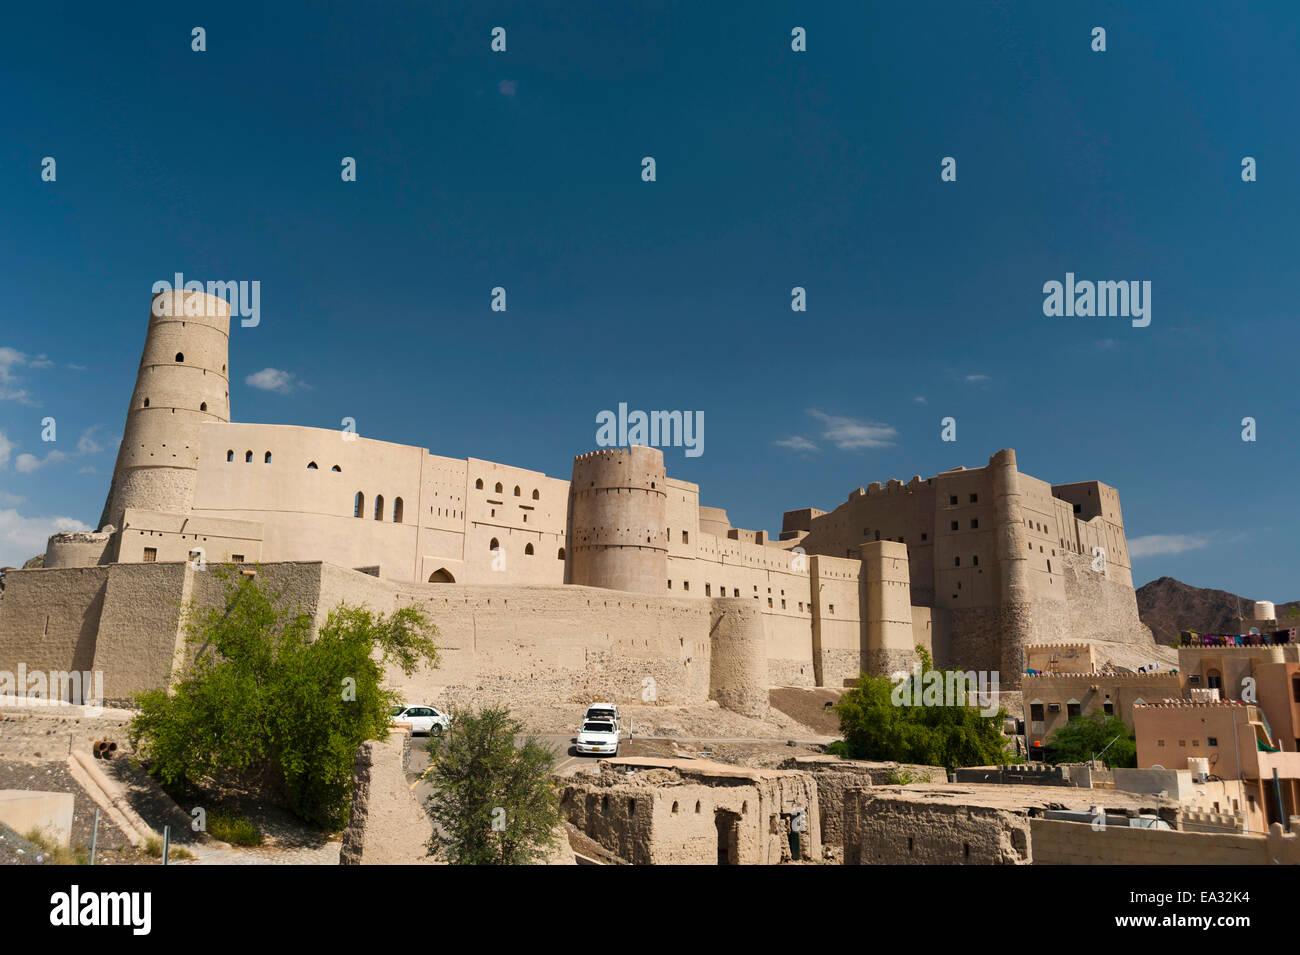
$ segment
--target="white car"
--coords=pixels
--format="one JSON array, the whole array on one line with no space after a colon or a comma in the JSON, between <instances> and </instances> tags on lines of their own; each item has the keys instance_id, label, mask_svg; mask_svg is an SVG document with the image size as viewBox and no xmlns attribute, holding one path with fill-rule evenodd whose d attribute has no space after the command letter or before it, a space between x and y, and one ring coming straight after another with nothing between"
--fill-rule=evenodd
<instances>
[{"instance_id":1,"label":"white car","mask_svg":"<svg viewBox=\"0 0 1300 955\"><path fill-rule=\"evenodd\" d=\"M583 723L576 740L576 752L581 755L601 755L618 756L620 736L616 724L608 720L588 720Z\"/></svg>"},{"instance_id":2,"label":"white car","mask_svg":"<svg viewBox=\"0 0 1300 955\"><path fill-rule=\"evenodd\" d=\"M593 721L599 721L612 722L616 728L621 730L619 712L616 704L600 702L590 704L584 718L584 722Z\"/></svg>"},{"instance_id":3,"label":"white car","mask_svg":"<svg viewBox=\"0 0 1300 955\"><path fill-rule=\"evenodd\" d=\"M396 708L391 718L391 722L408 722L412 725L412 733L439 734L449 727L451 721L450 716L426 705L414 705L408 704L402 707Z\"/></svg>"}]
</instances>

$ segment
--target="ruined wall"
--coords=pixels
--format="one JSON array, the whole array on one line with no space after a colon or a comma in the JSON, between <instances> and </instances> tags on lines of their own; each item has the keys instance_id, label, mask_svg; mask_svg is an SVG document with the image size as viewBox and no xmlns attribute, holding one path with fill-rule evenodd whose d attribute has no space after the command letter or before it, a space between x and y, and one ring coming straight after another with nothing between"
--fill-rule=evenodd
<instances>
[{"instance_id":1,"label":"ruined wall","mask_svg":"<svg viewBox=\"0 0 1300 955\"><path fill-rule=\"evenodd\" d=\"M47 568L95 566L107 560L113 540L113 534L90 532L63 532L52 535L48 540L43 567Z\"/></svg>"},{"instance_id":2,"label":"ruined wall","mask_svg":"<svg viewBox=\"0 0 1300 955\"><path fill-rule=\"evenodd\" d=\"M668 769L651 769L626 778L606 765L598 778L573 778L561 794L561 807L568 821L609 851L634 864L672 865L689 864L771 865L793 861L789 823L795 810L803 810L807 829L799 833L801 859L819 860L822 854L816 785L807 774L760 772L762 778L746 779L738 772L729 778L700 780Z\"/></svg>"},{"instance_id":3,"label":"ruined wall","mask_svg":"<svg viewBox=\"0 0 1300 955\"><path fill-rule=\"evenodd\" d=\"M396 865L429 864L434 860L427 855L427 846L434 833L430 819L418 804L406 780L404 770L406 755L410 745L410 733L404 728L391 730L387 740L368 740L358 750L354 760L352 801L348 824L343 834L340 865Z\"/></svg>"},{"instance_id":4,"label":"ruined wall","mask_svg":"<svg viewBox=\"0 0 1300 955\"><path fill-rule=\"evenodd\" d=\"M943 783L948 780L945 768L892 762L877 762L841 759L829 756L803 756L790 758L781 764L781 769L810 772L816 783L822 845L841 847L844 843L844 799L849 791L877 785L902 784L910 781Z\"/></svg>"},{"instance_id":5,"label":"ruined wall","mask_svg":"<svg viewBox=\"0 0 1300 955\"><path fill-rule=\"evenodd\" d=\"M844 864L849 865L887 865L962 864L977 865L1028 864L1030 860L1029 820L1025 816L989 807L931 803L874 794L871 790L857 789L844 794Z\"/></svg>"}]
</instances>

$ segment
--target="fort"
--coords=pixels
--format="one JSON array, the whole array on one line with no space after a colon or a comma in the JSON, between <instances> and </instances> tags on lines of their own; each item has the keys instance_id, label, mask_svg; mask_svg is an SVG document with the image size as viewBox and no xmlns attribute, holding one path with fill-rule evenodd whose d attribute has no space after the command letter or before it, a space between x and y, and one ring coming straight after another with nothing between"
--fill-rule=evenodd
<instances>
[{"instance_id":1,"label":"fort","mask_svg":"<svg viewBox=\"0 0 1300 955\"><path fill-rule=\"evenodd\" d=\"M155 294L115 468L96 532L51 536L41 568L8 571L0 607L0 669L102 670L109 700L168 683L184 660L180 607L221 599L209 565L230 564L263 576L319 620L341 599L386 611L414 603L428 608L441 632L442 666L395 683L423 696L445 691L568 699L597 692L603 698L670 703L717 702L746 715L764 716L769 686L840 686L864 672L910 669L919 644L941 665L1000 672L1003 687L1018 687L1027 644L1056 642L1152 645L1151 632L1138 620L1118 491L1098 481L1053 485L1020 471L1014 450L1000 450L982 466L858 487L836 508L786 510L779 535L733 527L724 508L701 505L699 485L667 476L661 451L636 445L578 454L568 479L477 458L460 459L334 430L235 422L229 405L229 305L200 291L166 290Z\"/></svg>"}]
</instances>

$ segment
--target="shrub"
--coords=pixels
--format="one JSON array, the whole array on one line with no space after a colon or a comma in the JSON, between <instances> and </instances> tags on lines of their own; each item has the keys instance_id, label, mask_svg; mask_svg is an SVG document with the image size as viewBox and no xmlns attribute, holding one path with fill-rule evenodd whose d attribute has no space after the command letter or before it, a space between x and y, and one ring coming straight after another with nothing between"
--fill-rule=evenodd
<instances>
[{"instance_id":1,"label":"shrub","mask_svg":"<svg viewBox=\"0 0 1300 955\"><path fill-rule=\"evenodd\" d=\"M922 705L922 688L937 677L926 677L933 673L947 682L949 675L961 672L935 669L925 648L916 647L922 665L900 683L887 676L862 675L856 686L847 691L835 706L848 754L853 758L945 767L949 772L960 766L997 764L1018 761L1008 750L1001 728L1006 717L1001 708L995 716L984 717L973 705Z\"/></svg>"},{"instance_id":2,"label":"shrub","mask_svg":"<svg viewBox=\"0 0 1300 955\"><path fill-rule=\"evenodd\" d=\"M540 860L555 843L555 830L561 819L555 785L550 774L556 753L531 736L516 747L515 738L523 733L523 726L509 715L508 709L490 707L478 712L454 713L449 731L428 741L428 749L435 762L430 778L434 792L425 806L436 827L429 854L442 849L452 864L529 864Z\"/></svg>"},{"instance_id":3,"label":"shrub","mask_svg":"<svg viewBox=\"0 0 1300 955\"><path fill-rule=\"evenodd\" d=\"M264 591L255 578L232 575L218 568L210 572L226 578L225 600L219 607L186 607L187 640L199 649L196 658L172 692L162 688L138 694L130 735L139 757L166 787L218 778L273 791L296 815L327 830L338 830L347 822L354 754L364 740L384 738L398 695L382 686L383 665L391 661L410 674L422 659L436 664L435 629L420 609L407 606L388 616L343 603L333 609L314 637L312 616L285 608L280 595Z\"/></svg>"}]
</instances>

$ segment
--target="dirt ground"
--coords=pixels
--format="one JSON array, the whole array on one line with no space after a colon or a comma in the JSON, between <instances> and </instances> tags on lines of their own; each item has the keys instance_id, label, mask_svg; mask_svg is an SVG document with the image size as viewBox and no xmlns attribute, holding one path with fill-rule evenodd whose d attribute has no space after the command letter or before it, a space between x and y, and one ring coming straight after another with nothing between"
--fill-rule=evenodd
<instances>
[{"instance_id":1,"label":"dirt ground","mask_svg":"<svg viewBox=\"0 0 1300 955\"><path fill-rule=\"evenodd\" d=\"M624 730L637 737L726 738L784 740L789 739L829 741L829 734L792 718L780 709L772 708L769 720L756 720L723 709L715 701L691 706L641 705L619 706ZM511 705L511 715L523 722L526 732L542 735L556 735L577 732L584 711L581 705L568 704L546 705Z\"/></svg>"},{"instance_id":2,"label":"dirt ground","mask_svg":"<svg viewBox=\"0 0 1300 955\"><path fill-rule=\"evenodd\" d=\"M839 736L839 720L829 705L838 701L843 693L842 689L826 687L812 688L778 687L770 691L771 706L791 719L812 729L822 735Z\"/></svg>"},{"instance_id":3,"label":"dirt ground","mask_svg":"<svg viewBox=\"0 0 1300 955\"><path fill-rule=\"evenodd\" d=\"M0 789L71 793L74 797L72 844L73 850L83 850L88 859L91 845L96 804L71 776L66 761L45 761L5 759L0 761ZM120 865L157 864L157 860L136 849L111 820L106 812L101 812L96 843L96 865ZM20 847L27 856L27 847L8 840L8 850L15 855Z\"/></svg>"}]
</instances>

